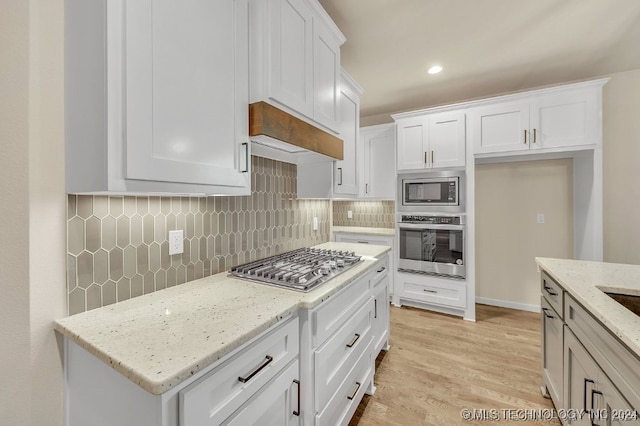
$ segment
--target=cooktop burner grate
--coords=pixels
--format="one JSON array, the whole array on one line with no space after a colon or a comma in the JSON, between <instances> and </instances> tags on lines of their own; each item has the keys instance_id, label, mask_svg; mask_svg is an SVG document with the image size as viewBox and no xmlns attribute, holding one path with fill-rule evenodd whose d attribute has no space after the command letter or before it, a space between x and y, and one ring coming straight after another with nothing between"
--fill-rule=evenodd
<instances>
[{"instance_id":1,"label":"cooktop burner grate","mask_svg":"<svg viewBox=\"0 0 640 426\"><path fill-rule=\"evenodd\" d=\"M230 275L249 280L306 292L331 279L354 266L361 261L361 257L352 252L307 248L303 248L251 262L231 268Z\"/></svg>"}]
</instances>

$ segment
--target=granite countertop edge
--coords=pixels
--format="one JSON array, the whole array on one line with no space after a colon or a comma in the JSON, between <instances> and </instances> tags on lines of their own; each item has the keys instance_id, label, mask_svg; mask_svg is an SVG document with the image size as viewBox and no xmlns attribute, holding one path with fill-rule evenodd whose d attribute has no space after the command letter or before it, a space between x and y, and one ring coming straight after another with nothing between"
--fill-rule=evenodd
<instances>
[{"instance_id":1,"label":"granite countertop edge","mask_svg":"<svg viewBox=\"0 0 640 426\"><path fill-rule=\"evenodd\" d=\"M163 394L240 347L276 324L297 314L298 309L312 309L327 300L367 272L390 248L386 246L367 245L362 249L371 254L363 254L363 262L316 289L305 293L250 282L227 276L225 272L131 299L115 304L63 318L54 322L54 329L148 392L157 395ZM274 305L280 306L263 319L257 311L253 316L239 317L237 321L251 323L226 340L209 350L195 347L196 356L182 364L175 363L159 377L153 378L149 372L146 362L151 354L136 358L134 350L127 347L116 347L102 338L115 328L124 328L131 323L133 312L148 309L154 305L164 305L175 299L206 289L211 292L218 288L226 292L231 285L239 293L250 291L263 292L266 300L260 304L268 310ZM247 314L242 296L229 295L221 303L235 304L234 310ZM328 242L315 247L353 251L358 244ZM112 322L107 326L102 325L105 317ZM158 324L154 325L147 333L157 331ZM119 314L122 318L122 324L117 323ZM215 325L208 324L214 330Z\"/></svg>"},{"instance_id":2,"label":"granite countertop edge","mask_svg":"<svg viewBox=\"0 0 640 426\"><path fill-rule=\"evenodd\" d=\"M567 291L606 328L628 347L636 356L640 357L640 317L623 306L607 295L603 290L634 295L640 295L640 265L619 264L600 262L536 257L536 262L540 268L546 272L554 279Z\"/></svg>"}]
</instances>

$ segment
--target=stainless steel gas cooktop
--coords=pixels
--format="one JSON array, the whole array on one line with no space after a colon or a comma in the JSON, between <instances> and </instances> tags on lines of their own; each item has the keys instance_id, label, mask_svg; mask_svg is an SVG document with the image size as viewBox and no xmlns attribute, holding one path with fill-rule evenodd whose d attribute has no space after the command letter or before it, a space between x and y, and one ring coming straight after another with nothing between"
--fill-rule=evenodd
<instances>
[{"instance_id":1,"label":"stainless steel gas cooktop","mask_svg":"<svg viewBox=\"0 0 640 426\"><path fill-rule=\"evenodd\" d=\"M303 248L237 266L229 271L231 275L250 280L304 292L308 291L346 271L360 262L361 257L352 252L307 248Z\"/></svg>"}]
</instances>

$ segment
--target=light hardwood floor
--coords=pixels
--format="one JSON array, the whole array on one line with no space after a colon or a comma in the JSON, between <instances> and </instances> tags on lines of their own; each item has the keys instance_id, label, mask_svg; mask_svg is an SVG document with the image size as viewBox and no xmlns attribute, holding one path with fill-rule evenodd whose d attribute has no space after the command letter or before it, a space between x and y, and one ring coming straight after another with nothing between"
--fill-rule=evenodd
<instances>
[{"instance_id":1,"label":"light hardwood floor","mask_svg":"<svg viewBox=\"0 0 640 426\"><path fill-rule=\"evenodd\" d=\"M460 414L462 409L498 409L500 423L508 423L502 409L518 409L537 410L553 408L551 401L541 396L540 319L539 314L477 304L477 323L469 322L456 317L405 307L391 307L391 350L381 353L377 360L375 382L377 390L374 396L365 396L349 425L467 425L492 423L487 421L464 421ZM510 423L520 424L561 425L558 420L520 421Z\"/></svg>"}]
</instances>

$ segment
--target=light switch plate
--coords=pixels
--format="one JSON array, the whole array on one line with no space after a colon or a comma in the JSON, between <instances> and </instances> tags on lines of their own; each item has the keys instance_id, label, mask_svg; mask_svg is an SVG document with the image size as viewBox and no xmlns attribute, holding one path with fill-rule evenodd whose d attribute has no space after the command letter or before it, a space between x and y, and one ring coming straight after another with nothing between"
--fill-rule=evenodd
<instances>
[{"instance_id":1,"label":"light switch plate","mask_svg":"<svg viewBox=\"0 0 640 426\"><path fill-rule=\"evenodd\" d=\"M316 231L318 230L318 217L313 217L313 230Z\"/></svg>"},{"instance_id":2,"label":"light switch plate","mask_svg":"<svg viewBox=\"0 0 640 426\"><path fill-rule=\"evenodd\" d=\"M174 230L169 232L169 255L181 254L184 250L183 245L183 230Z\"/></svg>"},{"instance_id":3,"label":"light switch plate","mask_svg":"<svg viewBox=\"0 0 640 426\"><path fill-rule=\"evenodd\" d=\"M348 219L352 219L353 218L353 214L352 210L348 210L347 213L347 217Z\"/></svg>"},{"instance_id":4,"label":"light switch plate","mask_svg":"<svg viewBox=\"0 0 640 426\"><path fill-rule=\"evenodd\" d=\"M537 216L537 223L540 224L544 224L545 222L545 217L544 213L538 213Z\"/></svg>"}]
</instances>

